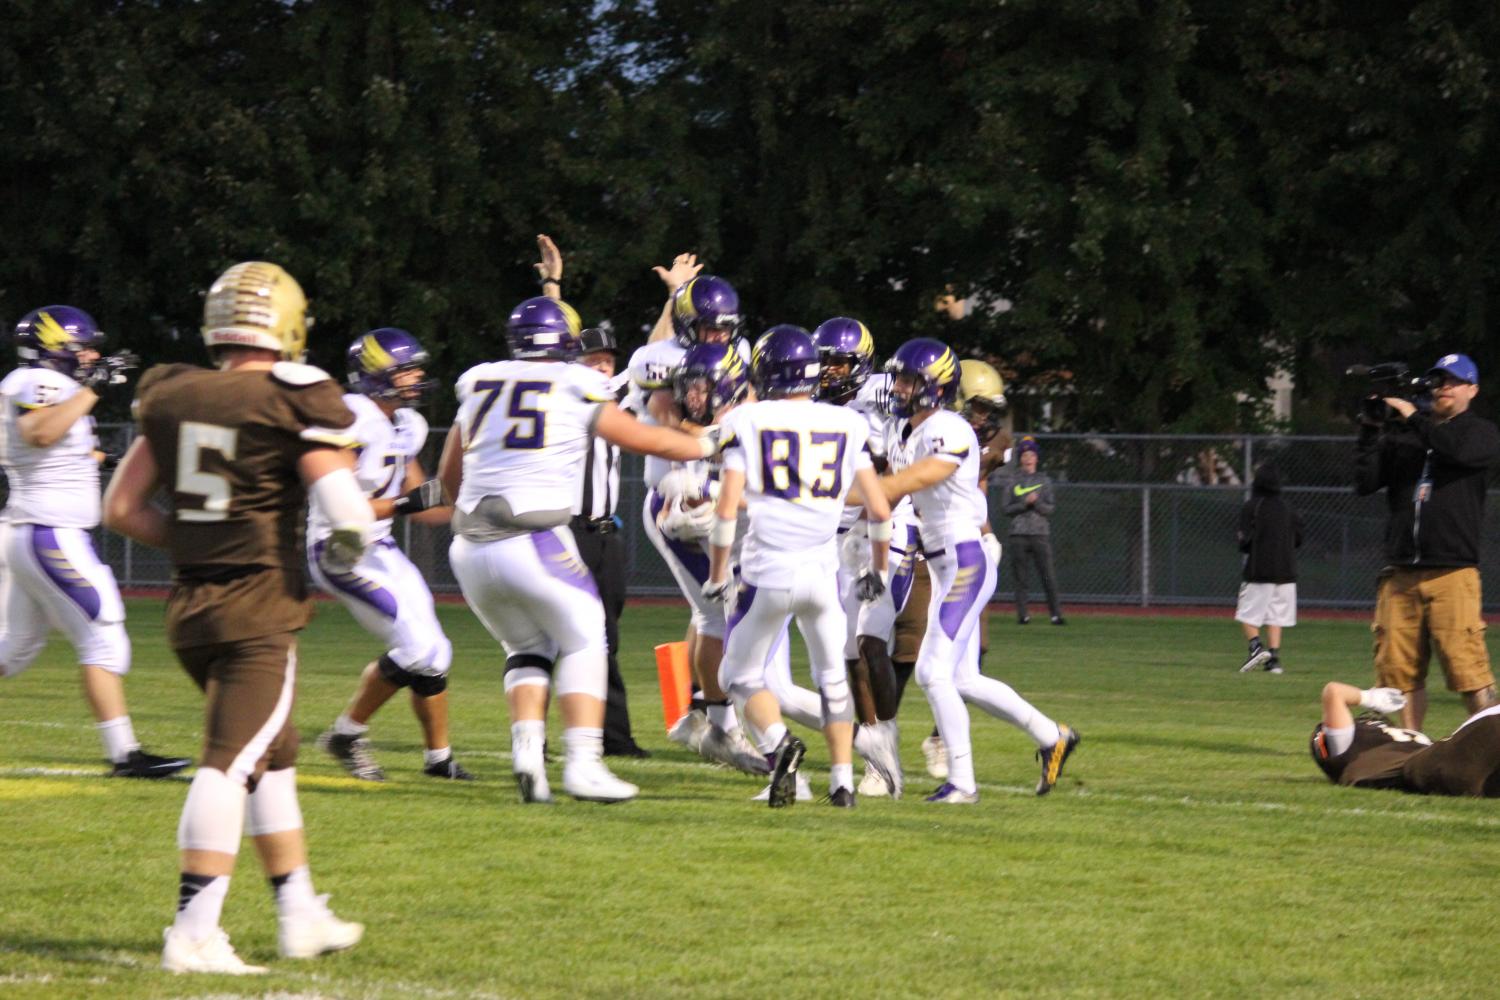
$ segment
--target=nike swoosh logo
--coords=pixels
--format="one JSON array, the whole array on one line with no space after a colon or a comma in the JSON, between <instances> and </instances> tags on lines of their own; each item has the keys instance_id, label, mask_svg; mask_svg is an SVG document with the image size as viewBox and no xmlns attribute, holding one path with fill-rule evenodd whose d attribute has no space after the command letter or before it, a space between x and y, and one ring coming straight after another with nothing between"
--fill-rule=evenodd
<instances>
[{"instance_id":1,"label":"nike swoosh logo","mask_svg":"<svg viewBox=\"0 0 1500 1000\"><path fill-rule=\"evenodd\" d=\"M1044 484L1040 484L1024 488L1018 485L1013 488L1015 496L1023 496L1041 489Z\"/></svg>"}]
</instances>

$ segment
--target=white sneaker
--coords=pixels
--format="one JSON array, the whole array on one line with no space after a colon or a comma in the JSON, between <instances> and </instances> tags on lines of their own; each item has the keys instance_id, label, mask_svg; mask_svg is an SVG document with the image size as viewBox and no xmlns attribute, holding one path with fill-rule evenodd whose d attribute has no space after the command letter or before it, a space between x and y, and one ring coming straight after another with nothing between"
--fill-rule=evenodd
<instances>
[{"instance_id":1,"label":"white sneaker","mask_svg":"<svg viewBox=\"0 0 1500 1000\"><path fill-rule=\"evenodd\" d=\"M701 709L692 709L680 718L668 731L668 738L695 753L699 752L702 741L709 729L710 724L705 711Z\"/></svg>"},{"instance_id":2,"label":"white sneaker","mask_svg":"<svg viewBox=\"0 0 1500 1000\"><path fill-rule=\"evenodd\" d=\"M255 975L268 973L267 967L250 965L242 961L231 946L227 933L220 929L201 941L193 941L173 927L168 927L163 930L164 944L161 965L163 969L176 973L203 973L237 975Z\"/></svg>"},{"instance_id":3,"label":"white sneaker","mask_svg":"<svg viewBox=\"0 0 1500 1000\"><path fill-rule=\"evenodd\" d=\"M512 745L512 764L521 803L549 803L553 801L547 778L542 747L539 742L531 739L516 739Z\"/></svg>"},{"instance_id":4,"label":"white sneaker","mask_svg":"<svg viewBox=\"0 0 1500 1000\"><path fill-rule=\"evenodd\" d=\"M929 736L923 740L921 746L926 762L927 771L935 779L946 779L949 773L946 748L941 736Z\"/></svg>"},{"instance_id":5,"label":"white sneaker","mask_svg":"<svg viewBox=\"0 0 1500 1000\"><path fill-rule=\"evenodd\" d=\"M885 797L890 795L890 788L878 770L869 766L865 771L856 791L860 797Z\"/></svg>"},{"instance_id":6,"label":"white sneaker","mask_svg":"<svg viewBox=\"0 0 1500 1000\"><path fill-rule=\"evenodd\" d=\"M899 735L895 719L869 725L859 726L855 733L854 748L866 762L867 769L879 772L889 794L896 799L901 798L904 786L904 777L899 757Z\"/></svg>"},{"instance_id":7,"label":"white sneaker","mask_svg":"<svg viewBox=\"0 0 1500 1000\"><path fill-rule=\"evenodd\" d=\"M813 801L813 795L809 780L806 775L799 770L796 775L796 789L795 800L801 802ZM751 800L757 802L768 802L772 785L768 783L766 787Z\"/></svg>"},{"instance_id":8,"label":"white sneaker","mask_svg":"<svg viewBox=\"0 0 1500 1000\"><path fill-rule=\"evenodd\" d=\"M361 940L364 930L364 924L341 920L327 906L328 894L318 896L316 907L305 912L281 917L279 921L278 942L280 954L288 958L311 958L323 954L351 948Z\"/></svg>"},{"instance_id":9,"label":"white sneaker","mask_svg":"<svg viewBox=\"0 0 1500 1000\"><path fill-rule=\"evenodd\" d=\"M592 760L565 762L563 776L563 790L576 799L597 802L617 802L633 799L639 792L638 787L615 776L601 761Z\"/></svg>"}]
</instances>

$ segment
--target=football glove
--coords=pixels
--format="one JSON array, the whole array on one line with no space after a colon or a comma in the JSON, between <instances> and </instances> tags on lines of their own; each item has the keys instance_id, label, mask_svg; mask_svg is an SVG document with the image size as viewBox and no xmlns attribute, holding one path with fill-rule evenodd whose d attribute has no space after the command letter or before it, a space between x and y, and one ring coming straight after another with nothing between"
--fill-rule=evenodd
<instances>
[{"instance_id":1,"label":"football glove","mask_svg":"<svg viewBox=\"0 0 1500 1000\"><path fill-rule=\"evenodd\" d=\"M862 603L871 603L879 599L886 592L888 584L888 571L880 572L871 569L862 574L856 581L856 594Z\"/></svg>"},{"instance_id":2,"label":"football glove","mask_svg":"<svg viewBox=\"0 0 1500 1000\"><path fill-rule=\"evenodd\" d=\"M694 472L686 468L679 468L666 473L654 488L670 508L676 505L684 497L695 499L702 496L701 481Z\"/></svg>"},{"instance_id":3,"label":"football glove","mask_svg":"<svg viewBox=\"0 0 1500 1000\"><path fill-rule=\"evenodd\" d=\"M138 367L140 358L131 352L119 352L101 358L93 364L79 368L75 373L75 378L81 385L101 394L107 387L124 385L127 380L127 373Z\"/></svg>"},{"instance_id":4,"label":"football glove","mask_svg":"<svg viewBox=\"0 0 1500 1000\"><path fill-rule=\"evenodd\" d=\"M1406 704L1405 695L1399 690L1392 688L1372 688L1361 691L1360 700L1360 707L1382 714L1393 714L1400 711Z\"/></svg>"},{"instance_id":5,"label":"football glove","mask_svg":"<svg viewBox=\"0 0 1500 1000\"><path fill-rule=\"evenodd\" d=\"M981 545L993 565L998 567L1002 557L1002 546L995 534L984 534L980 540Z\"/></svg>"},{"instance_id":6,"label":"football glove","mask_svg":"<svg viewBox=\"0 0 1500 1000\"><path fill-rule=\"evenodd\" d=\"M393 515L404 516L417 513L443 505L443 491L441 483L436 478L424 482L402 496L393 501Z\"/></svg>"},{"instance_id":7,"label":"football glove","mask_svg":"<svg viewBox=\"0 0 1500 1000\"><path fill-rule=\"evenodd\" d=\"M336 527L324 543L319 559L319 564L324 571L330 575L341 575L349 573L362 556L365 546L364 534L361 528L340 528Z\"/></svg>"},{"instance_id":8,"label":"football glove","mask_svg":"<svg viewBox=\"0 0 1500 1000\"><path fill-rule=\"evenodd\" d=\"M716 582L710 579L701 586L701 593L703 597L710 601L721 603L726 603L729 599L732 583L730 579Z\"/></svg>"}]
</instances>

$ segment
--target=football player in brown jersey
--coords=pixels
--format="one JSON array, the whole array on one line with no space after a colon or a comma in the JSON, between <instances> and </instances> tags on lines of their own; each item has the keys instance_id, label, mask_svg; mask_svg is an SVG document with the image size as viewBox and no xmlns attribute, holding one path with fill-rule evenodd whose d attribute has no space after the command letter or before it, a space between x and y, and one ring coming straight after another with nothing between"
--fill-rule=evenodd
<instances>
[{"instance_id":1,"label":"football player in brown jersey","mask_svg":"<svg viewBox=\"0 0 1500 1000\"><path fill-rule=\"evenodd\" d=\"M337 384L320 370L300 363L306 345L306 299L293 277L275 264L247 261L225 271L207 293L203 336L216 370L181 364L155 366L142 378L134 405L139 432L104 497L106 526L169 553L175 573L166 611L167 636L185 670L207 696L205 743L178 827L181 876L177 917L166 931L162 965L170 971L243 974L267 971L239 959L218 922L243 831L251 834L276 898L281 955L305 958L357 944L364 927L338 919L312 890L294 769L298 733L290 721L297 665L296 635L310 617L302 541L303 509L310 491L336 526L324 559L345 569L361 554L373 513L353 474L352 439L339 432L354 421ZM160 486L170 495L169 513L150 502Z\"/></svg>"},{"instance_id":2,"label":"football player in brown jersey","mask_svg":"<svg viewBox=\"0 0 1500 1000\"><path fill-rule=\"evenodd\" d=\"M1347 786L1394 789L1420 794L1500 798L1500 706L1490 707L1470 717L1453 734L1435 743L1420 732L1390 725L1382 716L1400 712L1407 702L1404 694L1395 688L1362 689L1332 681L1322 691L1322 720L1310 736L1311 756L1330 781ZM1357 718L1352 714L1355 707L1368 710Z\"/></svg>"}]
</instances>

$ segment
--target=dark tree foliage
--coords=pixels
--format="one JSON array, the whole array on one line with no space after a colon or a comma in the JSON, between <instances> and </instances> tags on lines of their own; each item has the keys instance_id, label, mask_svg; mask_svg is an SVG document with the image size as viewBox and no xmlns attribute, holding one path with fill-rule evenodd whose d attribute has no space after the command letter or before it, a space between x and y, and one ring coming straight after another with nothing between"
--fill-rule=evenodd
<instances>
[{"instance_id":1,"label":"dark tree foliage","mask_svg":"<svg viewBox=\"0 0 1500 1000\"><path fill-rule=\"evenodd\" d=\"M301 279L313 300L315 361L337 369L341 345L372 325L404 325L428 341L445 376L497 353L509 308L537 290L529 267L538 231L553 234L567 255L566 295L590 321L609 318L626 339L637 338L659 310L663 290L649 268L689 248L741 289L753 327L855 314L873 327L883 351L918 333L1011 361L1022 383L1067 386L1063 413L1074 428L1216 432L1263 427L1266 377L1280 367L1295 373L1301 427L1339 426L1344 364L1399 356L1422 368L1444 350L1467 350L1487 373L1500 365L1489 300L1500 282L1496 73L1500 50L1500 7L1460 3L1070 0L788 3L783 0L517 0L507 3L11 0L0 6L0 118L6 186L0 320L51 300L78 303L148 358L197 358L201 295L216 272L237 259L272 258ZM975 308L954 322L932 308L948 292L969 298Z\"/></svg>"}]
</instances>

